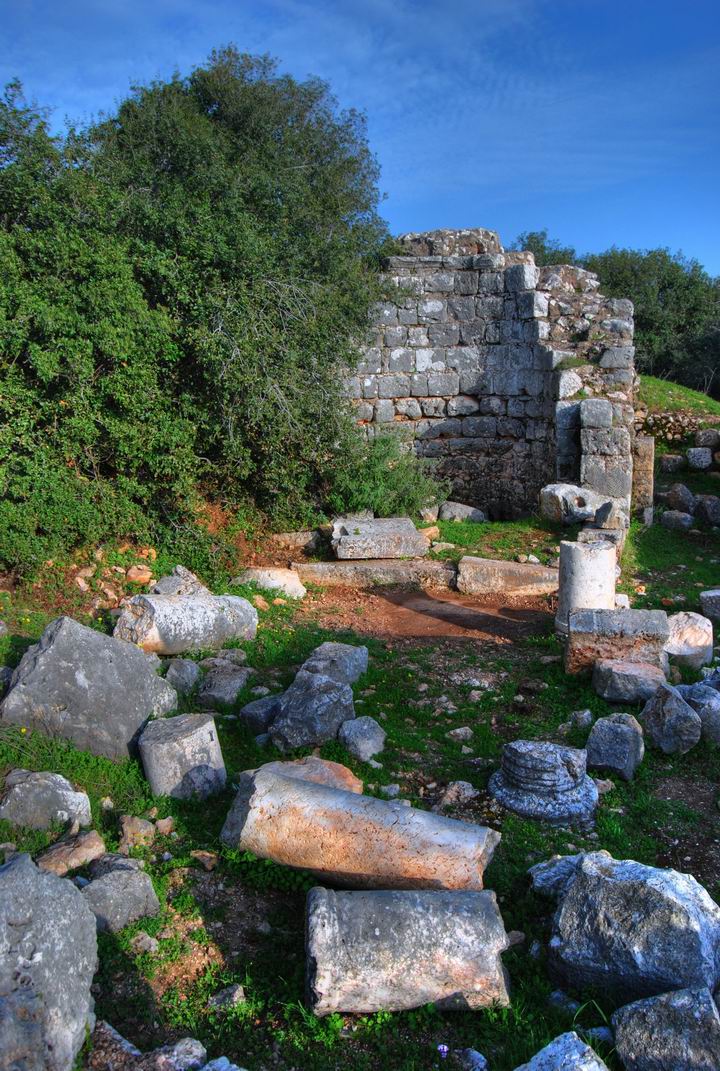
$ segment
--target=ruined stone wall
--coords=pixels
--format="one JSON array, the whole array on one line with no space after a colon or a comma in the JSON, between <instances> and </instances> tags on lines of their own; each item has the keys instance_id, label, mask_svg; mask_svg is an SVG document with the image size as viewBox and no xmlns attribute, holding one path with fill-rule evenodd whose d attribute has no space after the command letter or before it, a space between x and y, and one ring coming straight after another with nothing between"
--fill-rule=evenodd
<instances>
[{"instance_id":1,"label":"ruined stone wall","mask_svg":"<svg viewBox=\"0 0 720 1071\"><path fill-rule=\"evenodd\" d=\"M485 508L492 518L514 517L536 509L540 487L557 480L577 482L614 497L629 498L632 472L633 388L632 305L600 296L595 275L569 266L537 268L530 252L505 252L495 232L476 229L406 235L402 240L407 255L388 258L385 279L393 298L375 308L371 341L347 388L368 436L389 430L407 436L419 455L432 460L441 474L452 480L454 498ZM582 406L582 402L605 398L606 405Z\"/></svg>"}]
</instances>

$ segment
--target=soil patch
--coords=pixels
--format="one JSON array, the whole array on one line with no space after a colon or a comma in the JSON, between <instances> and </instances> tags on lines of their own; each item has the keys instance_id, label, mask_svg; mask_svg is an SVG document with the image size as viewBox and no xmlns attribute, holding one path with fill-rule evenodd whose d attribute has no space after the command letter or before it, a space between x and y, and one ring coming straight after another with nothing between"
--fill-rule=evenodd
<instances>
[{"instance_id":1,"label":"soil patch","mask_svg":"<svg viewBox=\"0 0 720 1071\"><path fill-rule=\"evenodd\" d=\"M717 805L718 786L710 781L694 779L689 781L678 777L667 777L659 783L654 793L656 799L684 804L699 816L698 821L688 824L681 837L676 838L659 829L658 835L665 844L658 854L657 865L661 867L670 867L685 873L690 873L713 894L720 886L720 812Z\"/></svg>"}]
</instances>

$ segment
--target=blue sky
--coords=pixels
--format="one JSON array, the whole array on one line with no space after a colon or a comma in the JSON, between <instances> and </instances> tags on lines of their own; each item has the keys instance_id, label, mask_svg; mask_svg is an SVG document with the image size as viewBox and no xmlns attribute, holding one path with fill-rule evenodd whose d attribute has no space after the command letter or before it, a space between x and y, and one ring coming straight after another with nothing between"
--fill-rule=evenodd
<instances>
[{"instance_id":1,"label":"blue sky","mask_svg":"<svg viewBox=\"0 0 720 1071\"><path fill-rule=\"evenodd\" d=\"M449 226L486 226L498 230L507 243L523 230L547 227L552 235L584 252L619 245L680 249L720 275L720 4L715 0L445 0L161 0L0 0L0 78L21 77L30 96L54 109L54 124L61 126L66 115L77 122L114 107L133 81L145 81L200 64L212 48L230 42L249 52L270 52L296 77L316 74L328 80L342 104L366 110L371 144L382 166L383 212L394 232Z\"/></svg>"}]
</instances>

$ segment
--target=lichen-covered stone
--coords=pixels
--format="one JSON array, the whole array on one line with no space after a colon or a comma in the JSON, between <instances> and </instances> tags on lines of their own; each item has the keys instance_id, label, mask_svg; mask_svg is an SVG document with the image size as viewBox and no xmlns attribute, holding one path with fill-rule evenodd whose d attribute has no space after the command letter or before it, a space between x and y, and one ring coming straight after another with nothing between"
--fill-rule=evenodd
<instances>
[{"instance_id":1,"label":"lichen-covered stone","mask_svg":"<svg viewBox=\"0 0 720 1071\"><path fill-rule=\"evenodd\" d=\"M334 552L339 559L363 559L417 557L427 555L429 548L429 541L417 529L409 517L377 519L366 521L346 521L338 523L334 526L332 544Z\"/></svg>"},{"instance_id":2,"label":"lichen-covered stone","mask_svg":"<svg viewBox=\"0 0 720 1071\"><path fill-rule=\"evenodd\" d=\"M612 771L625 780L630 781L644 756L643 730L636 718L626 713L616 713L597 720L592 728L586 746L588 767Z\"/></svg>"},{"instance_id":3,"label":"lichen-covered stone","mask_svg":"<svg viewBox=\"0 0 720 1071\"><path fill-rule=\"evenodd\" d=\"M69 781L61 775L50 772L34 772L19 768L10 771L5 778L2 800L0 804L0 818L14 826L38 830L47 830L55 823L64 824L78 822L80 826L88 826L91 822L91 811L89 798L84 791L75 790Z\"/></svg>"},{"instance_id":4,"label":"lichen-covered stone","mask_svg":"<svg viewBox=\"0 0 720 1071\"><path fill-rule=\"evenodd\" d=\"M355 717L353 695L350 686L322 674L301 669L288 689L279 697L277 713L270 725L269 731L273 742L281 751L286 752L298 747L318 745L335 738L341 725L346 721Z\"/></svg>"},{"instance_id":5,"label":"lichen-covered stone","mask_svg":"<svg viewBox=\"0 0 720 1071\"><path fill-rule=\"evenodd\" d=\"M114 630L115 637L161 655L173 655L196 650L221 648L230 641L255 639L258 617L257 610L245 599L231 595L217 596L201 595L135 595L126 602Z\"/></svg>"},{"instance_id":6,"label":"lichen-covered stone","mask_svg":"<svg viewBox=\"0 0 720 1071\"><path fill-rule=\"evenodd\" d=\"M342 643L335 641L326 641L315 649L302 665L302 670L328 677L340 683L353 684L367 671L369 654L367 647Z\"/></svg>"},{"instance_id":7,"label":"lichen-covered stone","mask_svg":"<svg viewBox=\"0 0 720 1071\"><path fill-rule=\"evenodd\" d=\"M209 713L182 715L150 722L140 737L139 748L144 770L154 795L166 795L182 799L189 799L195 796L203 799L223 789L226 782L226 772L214 719Z\"/></svg>"},{"instance_id":8,"label":"lichen-covered stone","mask_svg":"<svg viewBox=\"0 0 720 1071\"><path fill-rule=\"evenodd\" d=\"M717 1071L720 1066L720 1016L712 994L708 988L679 989L621 1007L612 1017L617 1053L626 1071Z\"/></svg>"},{"instance_id":9,"label":"lichen-covered stone","mask_svg":"<svg viewBox=\"0 0 720 1071\"><path fill-rule=\"evenodd\" d=\"M559 1036L532 1058L529 1062L518 1067L514 1071L608 1071L607 1064L573 1031Z\"/></svg>"}]
</instances>

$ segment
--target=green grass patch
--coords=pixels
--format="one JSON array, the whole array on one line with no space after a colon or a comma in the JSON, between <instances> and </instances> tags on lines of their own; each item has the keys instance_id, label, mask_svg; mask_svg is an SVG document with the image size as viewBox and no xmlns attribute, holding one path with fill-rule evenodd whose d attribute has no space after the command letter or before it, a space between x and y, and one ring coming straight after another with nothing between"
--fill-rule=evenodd
<instances>
[{"instance_id":1,"label":"green grass patch","mask_svg":"<svg viewBox=\"0 0 720 1071\"><path fill-rule=\"evenodd\" d=\"M687 411L710 418L720 418L720 402L703 393L670 381L643 374L640 379L639 401L646 406L649 412L666 412Z\"/></svg>"}]
</instances>

